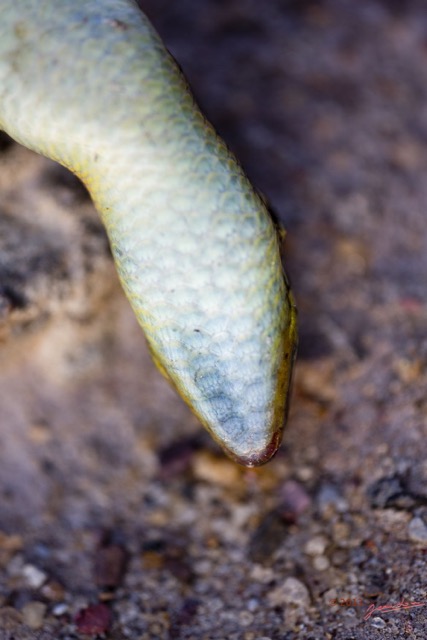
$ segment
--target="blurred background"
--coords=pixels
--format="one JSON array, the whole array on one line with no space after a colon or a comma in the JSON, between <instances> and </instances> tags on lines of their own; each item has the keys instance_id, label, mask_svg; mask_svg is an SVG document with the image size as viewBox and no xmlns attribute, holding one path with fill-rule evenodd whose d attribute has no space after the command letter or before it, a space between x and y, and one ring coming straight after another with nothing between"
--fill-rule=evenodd
<instances>
[{"instance_id":1,"label":"blurred background","mask_svg":"<svg viewBox=\"0 0 427 640\"><path fill-rule=\"evenodd\" d=\"M84 188L63 169L1 138L0 166L0 633L14 633L16 638L79 638L86 632L105 633L108 638L196 638L249 640L426 638L427 453L427 215L427 11L423 0L269 0L139 1L187 76L201 107L240 160L255 185L266 195L287 230L285 259L300 313L300 344L291 414L281 451L267 467L248 471L225 459L152 365L142 336L116 280L103 230ZM404 601L425 605L387 613L380 610L364 621L367 608Z\"/></svg>"}]
</instances>

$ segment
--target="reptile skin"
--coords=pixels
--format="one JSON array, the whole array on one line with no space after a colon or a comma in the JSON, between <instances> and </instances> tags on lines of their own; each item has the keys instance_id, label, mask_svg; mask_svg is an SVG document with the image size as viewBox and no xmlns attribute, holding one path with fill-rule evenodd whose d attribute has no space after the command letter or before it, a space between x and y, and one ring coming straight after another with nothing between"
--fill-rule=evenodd
<instances>
[{"instance_id":1,"label":"reptile skin","mask_svg":"<svg viewBox=\"0 0 427 640\"><path fill-rule=\"evenodd\" d=\"M200 113L184 79L146 17L132 0L3 0L0 17L0 128L25 146L61 163L80 177L89 190L107 231L120 280L147 338L155 362L224 450L240 463L250 466L266 462L279 447L287 409L290 382L296 344L296 312L280 259L280 236L262 200L252 187L233 155Z\"/></svg>"}]
</instances>

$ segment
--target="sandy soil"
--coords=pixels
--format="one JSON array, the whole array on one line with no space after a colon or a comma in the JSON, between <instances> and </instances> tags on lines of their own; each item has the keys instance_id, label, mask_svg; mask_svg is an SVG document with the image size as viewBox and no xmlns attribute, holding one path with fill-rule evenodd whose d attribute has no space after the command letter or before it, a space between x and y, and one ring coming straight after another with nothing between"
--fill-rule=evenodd
<instances>
[{"instance_id":1,"label":"sandy soil","mask_svg":"<svg viewBox=\"0 0 427 640\"><path fill-rule=\"evenodd\" d=\"M250 472L225 459L152 365L142 336L116 280L103 230L84 190L66 171L1 138L0 164L0 640L105 638L112 639L306 640L423 639L427 636L427 433L427 144L427 14L422 0L269 0L140 1L185 71L204 110L240 158L255 184L268 196L288 231L286 262L300 311L300 346L292 410L282 449L270 465Z\"/></svg>"}]
</instances>

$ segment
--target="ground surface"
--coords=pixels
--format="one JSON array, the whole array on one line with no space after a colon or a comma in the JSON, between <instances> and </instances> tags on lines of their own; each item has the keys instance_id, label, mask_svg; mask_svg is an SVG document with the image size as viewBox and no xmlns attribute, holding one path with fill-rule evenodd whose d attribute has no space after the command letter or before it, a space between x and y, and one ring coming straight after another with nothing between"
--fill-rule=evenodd
<instances>
[{"instance_id":1,"label":"ground surface","mask_svg":"<svg viewBox=\"0 0 427 640\"><path fill-rule=\"evenodd\" d=\"M427 397L427 15L423 1L287 0L182 0L178 3L146 0L144 6L189 77L201 104L288 227L287 263L300 309L300 351L290 420L279 456L265 468L248 472L224 458L151 364L143 339L116 281L103 232L84 191L65 172L3 139L0 162L0 638L49 640L91 637L150 639L286 640L420 638L427 637ZM395 605L394 611L370 611L369 606Z\"/></svg>"}]
</instances>

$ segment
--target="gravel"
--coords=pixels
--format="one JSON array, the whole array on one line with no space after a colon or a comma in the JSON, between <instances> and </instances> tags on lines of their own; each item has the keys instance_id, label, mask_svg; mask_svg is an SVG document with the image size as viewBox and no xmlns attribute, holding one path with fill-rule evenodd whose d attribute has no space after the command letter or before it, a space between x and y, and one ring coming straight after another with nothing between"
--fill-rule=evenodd
<instances>
[{"instance_id":1,"label":"gravel","mask_svg":"<svg viewBox=\"0 0 427 640\"><path fill-rule=\"evenodd\" d=\"M427 339L427 181L427 26L423 1L275 0L262 4L253 0L143 1L145 7L188 76L200 102L287 227L286 262L300 310L300 346L291 413L280 454L266 467L247 471L226 460L153 367L140 332L116 281L104 233L83 188L67 172L2 138L0 144L0 640L74 640L82 638L181 640L343 640L424 639L427 635L426 545Z\"/></svg>"}]
</instances>

